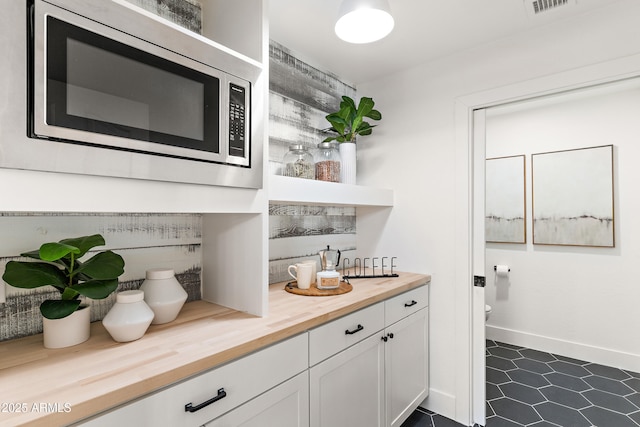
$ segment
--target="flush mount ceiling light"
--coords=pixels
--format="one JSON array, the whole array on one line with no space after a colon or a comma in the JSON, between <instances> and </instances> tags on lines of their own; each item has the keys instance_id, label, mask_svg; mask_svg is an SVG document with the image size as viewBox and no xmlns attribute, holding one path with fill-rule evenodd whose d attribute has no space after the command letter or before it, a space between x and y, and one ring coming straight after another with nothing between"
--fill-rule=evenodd
<instances>
[{"instance_id":1,"label":"flush mount ceiling light","mask_svg":"<svg viewBox=\"0 0 640 427\"><path fill-rule=\"evenodd\" d=\"M394 20L391 14L390 8L387 0L343 0L339 12L339 17L335 25L335 31L339 38L350 43L367 43L379 40L388 35L392 30L394 26Z\"/></svg>"}]
</instances>

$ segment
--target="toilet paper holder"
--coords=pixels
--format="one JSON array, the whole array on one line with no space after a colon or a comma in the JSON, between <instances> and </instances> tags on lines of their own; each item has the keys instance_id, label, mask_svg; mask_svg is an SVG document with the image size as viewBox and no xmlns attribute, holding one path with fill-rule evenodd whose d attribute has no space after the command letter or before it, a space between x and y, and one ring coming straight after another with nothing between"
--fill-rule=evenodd
<instances>
[{"instance_id":1,"label":"toilet paper holder","mask_svg":"<svg viewBox=\"0 0 640 427\"><path fill-rule=\"evenodd\" d=\"M497 265L494 265L494 271L497 271ZM510 268L508 268L508 272L510 272Z\"/></svg>"}]
</instances>

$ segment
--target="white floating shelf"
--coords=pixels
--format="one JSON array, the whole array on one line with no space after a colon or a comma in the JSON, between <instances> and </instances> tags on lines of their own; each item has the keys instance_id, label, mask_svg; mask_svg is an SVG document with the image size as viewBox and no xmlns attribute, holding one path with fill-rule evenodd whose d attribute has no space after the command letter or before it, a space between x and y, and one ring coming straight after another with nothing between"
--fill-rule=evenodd
<instances>
[{"instance_id":1,"label":"white floating shelf","mask_svg":"<svg viewBox=\"0 0 640 427\"><path fill-rule=\"evenodd\" d=\"M280 203L326 205L369 206L392 207L394 202L393 190L373 187L335 183L274 175L270 175L268 186L269 201L273 203Z\"/></svg>"}]
</instances>

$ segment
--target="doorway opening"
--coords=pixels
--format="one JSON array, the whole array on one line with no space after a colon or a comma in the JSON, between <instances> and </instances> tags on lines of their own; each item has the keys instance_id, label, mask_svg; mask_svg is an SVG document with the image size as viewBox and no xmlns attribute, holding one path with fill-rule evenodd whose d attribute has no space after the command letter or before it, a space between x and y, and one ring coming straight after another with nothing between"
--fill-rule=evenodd
<instances>
[{"instance_id":1,"label":"doorway opening","mask_svg":"<svg viewBox=\"0 0 640 427\"><path fill-rule=\"evenodd\" d=\"M630 304L640 297L634 278L634 254L640 251L640 240L627 231L621 239L621 230L632 230L639 213L632 188L637 180L635 159L640 158L640 129L636 124L640 109L640 79L632 79L490 108L486 111L486 210L487 229L484 270L489 272L485 294L486 303L494 308L486 327L487 347L487 425L500 418L526 424L543 420L554 423L571 419L571 425L600 425L602 419L620 419L617 425L634 425L633 417L640 419L640 407L628 399L637 392L630 386L637 381L637 359L629 356L640 354L640 343L626 336L627 325L639 323L640 318ZM492 269L496 265L508 265L508 272L499 275ZM619 226L620 218L626 218L623 228ZM552 168L543 168L550 159ZM524 224L524 231L513 224ZM553 233L547 231L552 221Z\"/></svg>"},{"instance_id":2,"label":"doorway opening","mask_svg":"<svg viewBox=\"0 0 640 427\"><path fill-rule=\"evenodd\" d=\"M529 81L466 96L456 100L456 141L457 147L456 164L461 172L456 178L457 203L461 206L467 206L458 219L459 228L456 235L459 269L456 278L456 290L460 311L456 318L457 344L461 351L458 357L461 367L467 361L467 368L460 371L457 390L459 398L456 403L457 419L463 420L468 413L470 424L485 425L485 379L484 300L484 289L479 293L473 285L474 277L485 277L485 245L483 232L484 228L484 169L485 155L483 138L478 139L478 129L485 125L484 121L478 121L475 113L486 109L555 94L568 93L578 90L631 79L640 75L640 54L635 56L611 61ZM632 354L630 359L637 360L637 354ZM491 316L496 316L496 307ZM488 283L491 279L487 270Z\"/></svg>"}]
</instances>

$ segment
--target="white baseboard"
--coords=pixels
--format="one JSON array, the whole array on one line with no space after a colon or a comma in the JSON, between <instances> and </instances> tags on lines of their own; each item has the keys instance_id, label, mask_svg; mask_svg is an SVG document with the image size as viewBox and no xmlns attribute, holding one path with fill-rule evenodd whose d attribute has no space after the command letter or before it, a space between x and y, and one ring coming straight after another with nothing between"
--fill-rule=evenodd
<instances>
[{"instance_id":1,"label":"white baseboard","mask_svg":"<svg viewBox=\"0 0 640 427\"><path fill-rule=\"evenodd\" d=\"M565 341L554 338L542 336L514 330L487 325L486 328L486 337L487 339L530 348L568 357L636 372L640 372L640 355L632 354L604 348L592 346L574 342Z\"/></svg>"},{"instance_id":2,"label":"white baseboard","mask_svg":"<svg viewBox=\"0 0 640 427\"><path fill-rule=\"evenodd\" d=\"M455 420L455 396L430 388L429 395L419 406L429 410L452 420Z\"/></svg>"}]
</instances>

